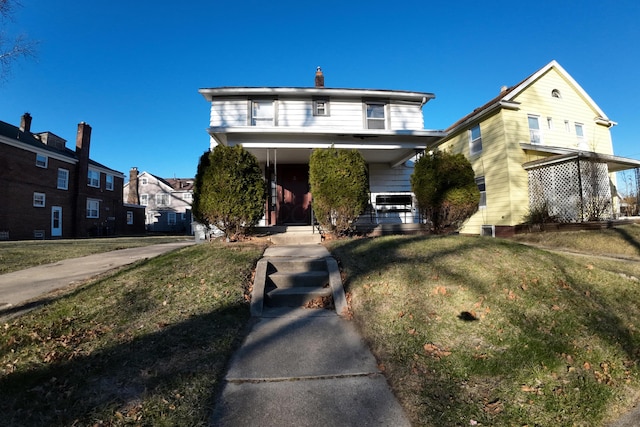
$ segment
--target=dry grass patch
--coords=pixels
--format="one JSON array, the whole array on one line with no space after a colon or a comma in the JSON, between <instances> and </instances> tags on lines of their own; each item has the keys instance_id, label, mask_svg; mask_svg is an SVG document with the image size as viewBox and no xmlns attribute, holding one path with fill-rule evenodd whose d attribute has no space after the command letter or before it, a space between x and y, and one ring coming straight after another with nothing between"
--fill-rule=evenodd
<instances>
[{"instance_id":1,"label":"dry grass patch","mask_svg":"<svg viewBox=\"0 0 640 427\"><path fill-rule=\"evenodd\" d=\"M456 236L446 237L410 237L406 236L331 242L331 251L340 260L346 279L346 290L350 292L354 316L414 424L429 426L476 424L498 426L525 425L580 425L599 426L619 415L617 406L628 408L640 389L637 364L640 356L640 287L632 277L640 277L638 264L558 255L504 240Z\"/></svg>"}]
</instances>

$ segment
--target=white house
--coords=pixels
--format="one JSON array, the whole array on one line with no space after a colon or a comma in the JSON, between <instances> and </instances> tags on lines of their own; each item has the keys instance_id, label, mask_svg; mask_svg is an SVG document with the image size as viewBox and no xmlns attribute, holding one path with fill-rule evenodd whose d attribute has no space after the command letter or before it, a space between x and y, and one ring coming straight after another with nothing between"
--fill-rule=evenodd
<instances>
[{"instance_id":1,"label":"white house","mask_svg":"<svg viewBox=\"0 0 640 427\"><path fill-rule=\"evenodd\" d=\"M203 88L198 91L211 104L209 133L211 150L218 144L230 146L241 145L258 159L268 184L268 198L265 202L265 214L260 225L310 224L312 220L311 199L308 178L308 163L312 149L334 146L340 149L357 149L368 163L372 209L370 217L374 223L415 223L419 220L409 178L413 170L411 159L446 134L442 131L424 129L423 106L435 96L431 93L385 90L330 88L324 87L324 76L318 67L314 87L225 87Z\"/></svg>"}]
</instances>

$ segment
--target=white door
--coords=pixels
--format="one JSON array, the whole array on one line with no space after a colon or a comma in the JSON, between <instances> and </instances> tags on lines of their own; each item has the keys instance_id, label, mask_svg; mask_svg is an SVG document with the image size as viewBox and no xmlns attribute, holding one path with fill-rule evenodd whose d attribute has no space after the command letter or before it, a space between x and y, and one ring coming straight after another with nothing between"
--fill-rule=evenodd
<instances>
[{"instance_id":1,"label":"white door","mask_svg":"<svg viewBox=\"0 0 640 427\"><path fill-rule=\"evenodd\" d=\"M52 209L51 233L51 237L58 237L62 236L62 207L58 206L53 206Z\"/></svg>"}]
</instances>

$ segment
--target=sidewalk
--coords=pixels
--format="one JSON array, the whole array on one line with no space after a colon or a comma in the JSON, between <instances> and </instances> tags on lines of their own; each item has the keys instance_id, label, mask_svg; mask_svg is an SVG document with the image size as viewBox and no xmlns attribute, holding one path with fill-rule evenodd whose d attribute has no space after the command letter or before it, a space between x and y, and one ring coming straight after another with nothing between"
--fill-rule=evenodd
<instances>
[{"instance_id":1,"label":"sidewalk","mask_svg":"<svg viewBox=\"0 0 640 427\"><path fill-rule=\"evenodd\" d=\"M247 337L232 359L222 394L218 400L212 421L215 426L358 426L370 425L402 427L411 425L377 366L375 359L351 322L340 317L333 311L320 309L288 308L264 308L262 317L254 319ZM265 256L283 256L299 258L322 255L330 256L324 247L317 245L300 245L293 247L274 246L266 250Z\"/></svg>"},{"instance_id":2,"label":"sidewalk","mask_svg":"<svg viewBox=\"0 0 640 427\"><path fill-rule=\"evenodd\" d=\"M118 250L76 258L63 260L56 263L38 266L28 269L0 275L0 316L9 314L18 307L36 298L58 289L89 279L112 269L127 265L142 259L151 258L170 251L193 244L193 241L185 241Z\"/></svg>"}]
</instances>

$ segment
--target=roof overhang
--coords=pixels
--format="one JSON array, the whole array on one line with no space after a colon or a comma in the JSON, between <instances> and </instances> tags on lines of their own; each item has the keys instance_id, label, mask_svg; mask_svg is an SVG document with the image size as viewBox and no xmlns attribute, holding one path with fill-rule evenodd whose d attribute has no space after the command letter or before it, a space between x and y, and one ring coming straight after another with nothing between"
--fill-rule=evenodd
<instances>
[{"instance_id":1,"label":"roof overhang","mask_svg":"<svg viewBox=\"0 0 640 427\"><path fill-rule=\"evenodd\" d=\"M587 159L602 163L606 163L608 167L609 172L618 172L631 169L640 168L640 160L593 152L577 151L573 151L557 147L542 147L530 144L521 144L523 149L552 155L545 158L529 162L523 164L523 168L527 170L559 163L580 159ZM531 149L527 147L533 147L536 149Z\"/></svg>"}]
</instances>

